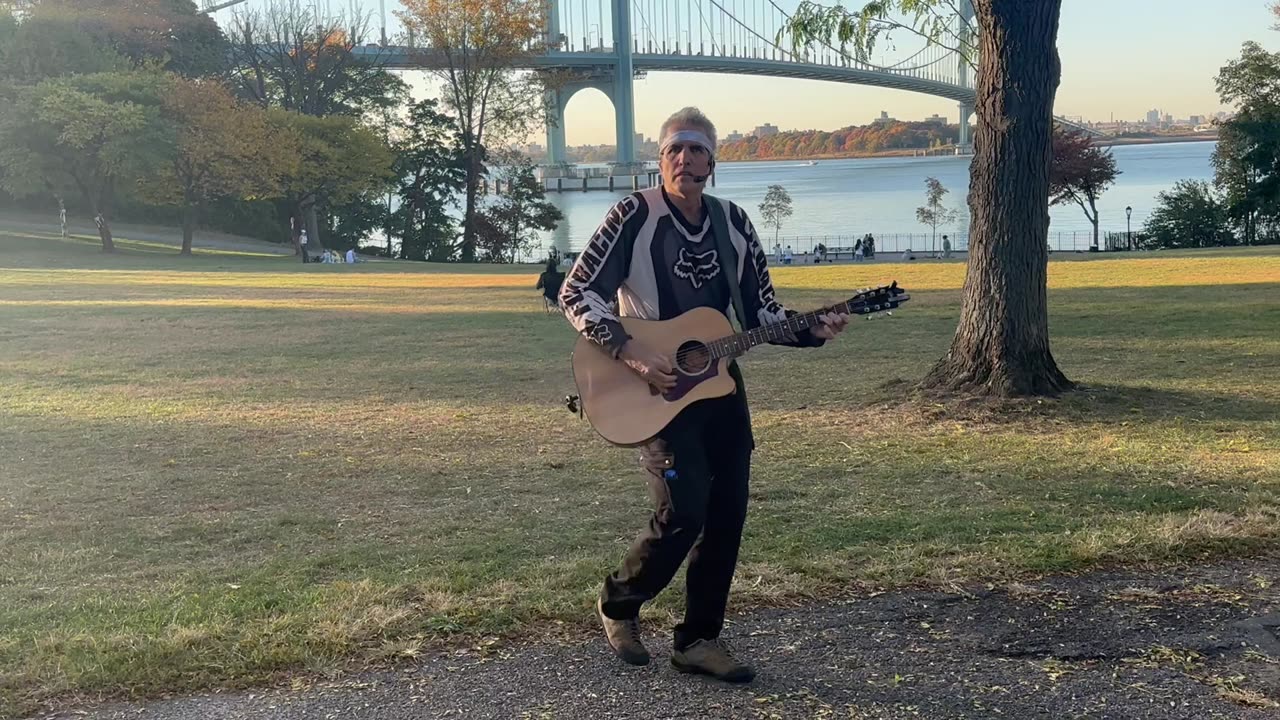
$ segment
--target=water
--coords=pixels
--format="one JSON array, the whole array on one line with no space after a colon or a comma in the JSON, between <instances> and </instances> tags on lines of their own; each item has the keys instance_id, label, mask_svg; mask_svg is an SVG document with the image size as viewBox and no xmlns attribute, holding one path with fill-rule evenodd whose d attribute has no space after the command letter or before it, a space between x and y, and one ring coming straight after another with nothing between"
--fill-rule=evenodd
<instances>
[{"instance_id":1,"label":"water","mask_svg":"<svg viewBox=\"0 0 1280 720\"><path fill-rule=\"evenodd\" d=\"M769 184L783 184L793 199L794 214L784 222L779 234L781 243L801 252L822 241L829 246L852 244L852 239L871 232L877 239L877 250L888 252L910 247L915 250L929 249L931 229L915 221L915 209L924 203L924 179L932 175L950 190L943 203L960 211L958 222L937 231L950 234L960 249L967 231L967 211L965 207L970 157L939 157L824 160L811 167L797 161L728 163L717 166L717 186L708 192L740 204L753 217L767 247L773 247L772 230L759 226L758 208ZM1211 179L1214 141L1121 146L1112 149L1121 173L1114 186L1100 198L1100 242L1107 232L1126 231L1125 206L1133 206L1132 227L1136 232L1153 209L1157 192L1169 189L1180 179ZM559 228L548 236L536 254L544 257L547 240L563 251L580 252L610 207L626 192L581 191L547 194L566 216ZM1086 249L1091 241L1091 226L1077 205L1051 207L1050 245L1061 250Z\"/></svg>"}]
</instances>

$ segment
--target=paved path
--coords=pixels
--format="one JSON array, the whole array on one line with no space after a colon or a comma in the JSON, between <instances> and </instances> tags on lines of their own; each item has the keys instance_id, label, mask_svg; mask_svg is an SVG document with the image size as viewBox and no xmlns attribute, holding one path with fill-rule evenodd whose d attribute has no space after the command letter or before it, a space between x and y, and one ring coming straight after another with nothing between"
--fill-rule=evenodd
<instances>
[{"instance_id":1,"label":"paved path","mask_svg":"<svg viewBox=\"0 0 1280 720\"><path fill-rule=\"evenodd\" d=\"M240 252L250 252L283 255L294 255L294 247L209 230L197 229L193 236L193 249L216 249ZM182 246L182 228L126 223L112 223L113 234L116 238L171 245L176 249ZM60 232L56 217L44 218L28 213L6 212L0 215L0 229L56 234ZM69 219L68 233L96 238L99 232L89 219Z\"/></svg>"},{"instance_id":2,"label":"paved path","mask_svg":"<svg viewBox=\"0 0 1280 720\"><path fill-rule=\"evenodd\" d=\"M1153 573L1123 570L956 592L894 592L813 607L756 612L736 618L726 637L761 670L756 682L739 688L681 675L668 666L669 644L655 627L647 631L656 662L637 670L614 661L596 635L564 644L543 642L433 656L408 665L297 689L208 694L143 704L122 704L53 716L62 719L245 719L551 718L577 720L616 718L878 718L1075 718L1141 720L1275 719L1280 716L1280 647L1275 627L1280 621L1280 555Z\"/></svg>"}]
</instances>

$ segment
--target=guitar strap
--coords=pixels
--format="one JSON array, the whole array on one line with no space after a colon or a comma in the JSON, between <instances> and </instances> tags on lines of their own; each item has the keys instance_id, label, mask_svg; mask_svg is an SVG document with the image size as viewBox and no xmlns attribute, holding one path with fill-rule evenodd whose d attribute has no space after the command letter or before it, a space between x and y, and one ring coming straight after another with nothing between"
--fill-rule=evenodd
<instances>
[{"instance_id":1,"label":"guitar strap","mask_svg":"<svg viewBox=\"0 0 1280 720\"><path fill-rule=\"evenodd\" d=\"M732 267L736 270L738 263L737 254L732 245L723 203L718 198L703 194L707 201L711 218L711 225L722 267L729 267L729 260L733 260ZM727 270L721 273L728 285L732 302L740 327L744 331L754 328L759 322L749 322L741 296L740 279L736 272L731 273ZM743 260L744 269L746 263L752 261L749 257Z\"/></svg>"}]
</instances>

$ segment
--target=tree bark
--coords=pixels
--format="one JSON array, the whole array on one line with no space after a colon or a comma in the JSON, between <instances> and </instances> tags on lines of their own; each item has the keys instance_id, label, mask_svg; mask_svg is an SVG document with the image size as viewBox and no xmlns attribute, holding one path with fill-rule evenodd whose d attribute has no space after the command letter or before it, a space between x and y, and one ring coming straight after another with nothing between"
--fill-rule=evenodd
<instances>
[{"instance_id":1,"label":"tree bark","mask_svg":"<svg viewBox=\"0 0 1280 720\"><path fill-rule=\"evenodd\" d=\"M470 154L467 168L463 239L460 251L460 261L465 262L474 262L476 258L476 231L475 227L477 196L481 165L478 156L479 150L475 149Z\"/></svg>"},{"instance_id":2,"label":"tree bark","mask_svg":"<svg viewBox=\"0 0 1280 720\"><path fill-rule=\"evenodd\" d=\"M115 250L113 241L113 237L109 221L103 216L99 215L97 224L103 252L112 254Z\"/></svg>"},{"instance_id":3,"label":"tree bark","mask_svg":"<svg viewBox=\"0 0 1280 720\"><path fill-rule=\"evenodd\" d=\"M324 248L323 239L320 235L320 226L318 220L316 206L314 199L306 201L303 208L303 214L308 235L308 252L322 251Z\"/></svg>"},{"instance_id":4,"label":"tree bark","mask_svg":"<svg viewBox=\"0 0 1280 720\"><path fill-rule=\"evenodd\" d=\"M112 233L108 216L109 212L104 203L93 199L91 206L94 212L94 221L98 231L102 247L103 253L112 253L115 251Z\"/></svg>"},{"instance_id":5,"label":"tree bark","mask_svg":"<svg viewBox=\"0 0 1280 720\"><path fill-rule=\"evenodd\" d=\"M1052 157L1052 109L1061 71L1056 44L1061 0L975 0L975 11L979 28L980 58L977 76L977 126L971 170L969 204L972 215L970 248L959 324L949 351L921 382L924 389L1004 397L1056 394L1073 386L1058 367L1049 349L1047 299L1049 173Z\"/></svg>"}]
</instances>

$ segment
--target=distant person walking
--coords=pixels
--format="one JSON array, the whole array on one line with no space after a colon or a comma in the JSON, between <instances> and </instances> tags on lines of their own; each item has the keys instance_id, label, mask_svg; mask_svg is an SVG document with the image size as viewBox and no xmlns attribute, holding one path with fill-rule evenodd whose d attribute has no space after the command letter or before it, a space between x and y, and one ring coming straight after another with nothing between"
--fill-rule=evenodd
<instances>
[{"instance_id":1,"label":"distant person walking","mask_svg":"<svg viewBox=\"0 0 1280 720\"><path fill-rule=\"evenodd\" d=\"M948 236L944 234L942 240L943 255L944 259L948 259L951 257L951 253L952 247Z\"/></svg>"},{"instance_id":2,"label":"distant person walking","mask_svg":"<svg viewBox=\"0 0 1280 720\"><path fill-rule=\"evenodd\" d=\"M306 229L304 227L300 232L299 241L301 252L302 261L304 264L309 262L308 253L308 237Z\"/></svg>"}]
</instances>

